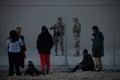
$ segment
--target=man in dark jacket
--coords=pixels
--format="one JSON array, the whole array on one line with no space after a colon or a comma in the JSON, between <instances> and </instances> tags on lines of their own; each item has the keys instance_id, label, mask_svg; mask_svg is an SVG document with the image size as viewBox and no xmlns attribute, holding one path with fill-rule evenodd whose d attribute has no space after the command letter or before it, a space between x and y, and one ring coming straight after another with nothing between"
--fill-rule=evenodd
<instances>
[{"instance_id":1,"label":"man in dark jacket","mask_svg":"<svg viewBox=\"0 0 120 80\"><path fill-rule=\"evenodd\" d=\"M24 39L24 37L25 36L21 35L21 32L22 28L18 27L17 26L16 31L18 35L21 39L23 43L23 46L21 46L21 52L19 65L23 72L25 66L25 62L26 54L25 56L26 47Z\"/></svg>"},{"instance_id":2,"label":"man in dark jacket","mask_svg":"<svg viewBox=\"0 0 120 80\"><path fill-rule=\"evenodd\" d=\"M47 74L46 73L48 74L50 70L50 51L53 45L53 41L52 37L48 31L49 30L45 27L47 26L42 26L42 31L39 35L37 39L37 48L40 55L40 58L42 70L43 74ZM47 66L47 70L45 69Z\"/></svg>"},{"instance_id":3,"label":"man in dark jacket","mask_svg":"<svg viewBox=\"0 0 120 80\"><path fill-rule=\"evenodd\" d=\"M104 46L103 41L104 43L104 38L102 32L100 32L98 27L97 26L93 26L92 30L93 32L92 36L93 34L93 38L91 40L93 41L92 48L92 54L95 59L95 65L96 63L95 67L96 65L96 70L99 71L103 70L102 69L101 57L105 56L104 55Z\"/></svg>"},{"instance_id":4,"label":"man in dark jacket","mask_svg":"<svg viewBox=\"0 0 120 80\"><path fill-rule=\"evenodd\" d=\"M88 53L87 49L84 49L83 54L83 58L82 62L77 65L71 72L74 72L79 69L82 69L82 71L94 71L95 70L94 63L94 62L91 55L89 54Z\"/></svg>"}]
</instances>

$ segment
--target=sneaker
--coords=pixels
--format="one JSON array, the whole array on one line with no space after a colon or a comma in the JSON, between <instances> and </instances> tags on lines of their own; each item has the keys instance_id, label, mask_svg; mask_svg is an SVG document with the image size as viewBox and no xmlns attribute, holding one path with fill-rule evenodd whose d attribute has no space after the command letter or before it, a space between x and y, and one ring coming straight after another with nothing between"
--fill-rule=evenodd
<instances>
[{"instance_id":1,"label":"sneaker","mask_svg":"<svg viewBox=\"0 0 120 80\"><path fill-rule=\"evenodd\" d=\"M8 74L8 76L13 76L15 74Z\"/></svg>"},{"instance_id":2,"label":"sneaker","mask_svg":"<svg viewBox=\"0 0 120 80\"><path fill-rule=\"evenodd\" d=\"M102 69L97 69L94 71L98 72L103 70Z\"/></svg>"}]
</instances>

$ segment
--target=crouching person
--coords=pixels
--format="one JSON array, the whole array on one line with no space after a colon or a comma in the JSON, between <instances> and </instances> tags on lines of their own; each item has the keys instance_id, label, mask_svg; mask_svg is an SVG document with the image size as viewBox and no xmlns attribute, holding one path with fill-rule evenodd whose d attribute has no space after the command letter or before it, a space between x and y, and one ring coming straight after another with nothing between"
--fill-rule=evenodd
<instances>
[{"instance_id":1,"label":"crouching person","mask_svg":"<svg viewBox=\"0 0 120 80\"><path fill-rule=\"evenodd\" d=\"M25 75L30 75L34 76L37 75L41 75L43 73L41 72L35 68L34 63L33 65L32 61L29 61L28 63L28 67L25 72Z\"/></svg>"},{"instance_id":2,"label":"crouching person","mask_svg":"<svg viewBox=\"0 0 120 80\"><path fill-rule=\"evenodd\" d=\"M88 50L86 49L84 49L83 54L83 58L82 62L77 65L76 66L71 72L75 72L79 69L81 69L83 71L94 71L95 69L94 61L93 60L91 55L89 53L88 55Z\"/></svg>"}]
</instances>

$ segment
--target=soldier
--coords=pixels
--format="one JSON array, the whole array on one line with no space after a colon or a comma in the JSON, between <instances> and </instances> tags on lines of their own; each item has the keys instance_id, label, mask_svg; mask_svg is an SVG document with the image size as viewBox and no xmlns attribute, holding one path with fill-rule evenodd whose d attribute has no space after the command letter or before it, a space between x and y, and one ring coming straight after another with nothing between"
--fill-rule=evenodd
<instances>
[{"instance_id":1,"label":"soldier","mask_svg":"<svg viewBox=\"0 0 120 80\"><path fill-rule=\"evenodd\" d=\"M64 38L63 40L64 35L65 27L64 23L62 21L62 17L58 17L58 19L56 20L58 20L56 24L53 25L50 29L50 30L54 30L54 34L53 35L55 48L56 56L58 55L57 50L58 52L58 42L60 46L60 49L63 57L64 53L63 54L64 50L64 47L63 42Z\"/></svg>"},{"instance_id":2,"label":"soldier","mask_svg":"<svg viewBox=\"0 0 120 80\"><path fill-rule=\"evenodd\" d=\"M78 18L76 17L74 18L73 19L73 24L74 22L73 29L73 34L75 43L74 44L75 49L76 53L75 56L79 56L80 54L79 50L80 48L80 35L81 29L81 25L78 21Z\"/></svg>"}]
</instances>

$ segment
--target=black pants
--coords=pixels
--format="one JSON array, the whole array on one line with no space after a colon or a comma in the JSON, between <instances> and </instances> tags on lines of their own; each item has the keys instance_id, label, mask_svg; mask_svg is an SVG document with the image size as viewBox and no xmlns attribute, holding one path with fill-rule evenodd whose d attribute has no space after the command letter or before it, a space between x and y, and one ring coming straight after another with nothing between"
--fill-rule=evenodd
<instances>
[{"instance_id":1,"label":"black pants","mask_svg":"<svg viewBox=\"0 0 120 80\"><path fill-rule=\"evenodd\" d=\"M81 65L79 64L80 65L76 65L76 67L70 72L75 72L79 69L81 69Z\"/></svg>"},{"instance_id":2,"label":"black pants","mask_svg":"<svg viewBox=\"0 0 120 80\"><path fill-rule=\"evenodd\" d=\"M8 54L9 64L9 75L13 75L14 73L14 69L15 67L15 71L16 75L20 75L19 60L20 60L20 53L13 53L9 52Z\"/></svg>"},{"instance_id":3,"label":"black pants","mask_svg":"<svg viewBox=\"0 0 120 80\"><path fill-rule=\"evenodd\" d=\"M81 69L83 71L94 71L94 66L92 67L88 65L79 64L77 65L76 66L71 72L75 72L79 69Z\"/></svg>"}]
</instances>

